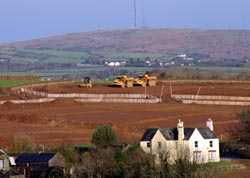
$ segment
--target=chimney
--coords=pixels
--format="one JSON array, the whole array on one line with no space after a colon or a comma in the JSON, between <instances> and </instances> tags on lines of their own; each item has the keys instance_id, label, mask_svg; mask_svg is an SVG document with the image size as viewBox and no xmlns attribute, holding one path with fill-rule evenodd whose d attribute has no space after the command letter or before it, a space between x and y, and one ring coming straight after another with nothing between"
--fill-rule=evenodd
<instances>
[{"instance_id":1,"label":"chimney","mask_svg":"<svg viewBox=\"0 0 250 178\"><path fill-rule=\"evenodd\" d=\"M177 124L178 135L178 139L179 143L181 141L183 141L184 137L184 123L179 119L178 123Z\"/></svg>"},{"instance_id":2,"label":"chimney","mask_svg":"<svg viewBox=\"0 0 250 178\"><path fill-rule=\"evenodd\" d=\"M210 117L206 122L206 126L212 131L213 131L213 122Z\"/></svg>"}]
</instances>

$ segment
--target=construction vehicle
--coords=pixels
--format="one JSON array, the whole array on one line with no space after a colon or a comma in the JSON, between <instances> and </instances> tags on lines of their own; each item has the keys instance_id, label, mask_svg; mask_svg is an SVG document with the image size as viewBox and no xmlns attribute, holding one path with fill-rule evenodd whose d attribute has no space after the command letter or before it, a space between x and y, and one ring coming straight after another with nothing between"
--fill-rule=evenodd
<instances>
[{"instance_id":1,"label":"construction vehicle","mask_svg":"<svg viewBox=\"0 0 250 178\"><path fill-rule=\"evenodd\" d=\"M139 85L143 87L150 86L154 86L152 87L156 86L157 78L157 76L150 76L146 74L141 75L137 76L138 77L134 79L133 85Z\"/></svg>"},{"instance_id":2,"label":"construction vehicle","mask_svg":"<svg viewBox=\"0 0 250 178\"><path fill-rule=\"evenodd\" d=\"M133 77L128 77L125 75L121 75L123 76L117 76L115 80L113 81L112 86L117 86L122 88L127 87L133 87L133 83L134 79Z\"/></svg>"},{"instance_id":3,"label":"construction vehicle","mask_svg":"<svg viewBox=\"0 0 250 178\"><path fill-rule=\"evenodd\" d=\"M92 88L92 83L90 79L90 77L84 77L83 81L81 82L80 82L79 86L82 87L88 88Z\"/></svg>"}]
</instances>

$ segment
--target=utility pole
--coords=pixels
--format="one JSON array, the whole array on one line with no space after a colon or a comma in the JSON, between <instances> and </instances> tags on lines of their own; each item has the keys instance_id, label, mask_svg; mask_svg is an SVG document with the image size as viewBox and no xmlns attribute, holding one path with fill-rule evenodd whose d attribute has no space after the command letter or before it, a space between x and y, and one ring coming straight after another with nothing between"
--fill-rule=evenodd
<instances>
[{"instance_id":1,"label":"utility pole","mask_svg":"<svg viewBox=\"0 0 250 178\"><path fill-rule=\"evenodd\" d=\"M164 84L162 86L160 97L161 102L162 102L163 96Z\"/></svg>"},{"instance_id":2,"label":"utility pole","mask_svg":"<svg viewBox=\"0 0 250 178\"><path fill-rule=\"evenodd\" d=\"M172 99L172 84L170 80L170 96Z\"/></svg>"},{"instance_id":3,"label":"utility pole","mask_svg":"<svg viewBox=\"0 0 250 178\"><path fill-rule=\"evenodd\" d=\"M137 23L136 10L136 0L134 0L134 28L137 28Z\"/></svg>"},{"instance_id":4,"label":"utility pole","mask_svg":"<svg viewBox=\"0 0 250 178\"><path fill-rule=\"evenodd\" d=\"M201 87L199 87L197 93L195 97L195 100L194 102L195 104L198 97Z\"/></svg>"}]
</instances>

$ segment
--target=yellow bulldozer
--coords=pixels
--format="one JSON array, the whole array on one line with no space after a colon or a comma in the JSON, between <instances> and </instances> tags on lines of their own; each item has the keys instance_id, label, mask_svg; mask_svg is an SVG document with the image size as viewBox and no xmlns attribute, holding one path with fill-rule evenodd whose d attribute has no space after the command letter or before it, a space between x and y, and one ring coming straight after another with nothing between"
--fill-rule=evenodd
<instances>
[{"instance_id":1,"label":"yellow bulldozer","mask_svg":"<svg viewBox=\"0 0 250 178\"><path fill-rule=\"evenodd\" d=\"M133 85L138 85L144 87L149 86L151 87L152 85L152 87L156 86L157 80L157 76L150 76L146 74L141 75L137 76L134 80Z\"/></svg>"},{"instance_id":2,"label":"yellow bulldozer","mask_svg":"<svg viewBox=\"0 0 250 178\"><path fill-rule=\"evenodd\" d=\"M125 75L121 75L123 76L117 76L115 80L113 81L112 86L117 86L122 88L127 87L133 87L133 83L134 79L133 77L128 77Z\"/></svg>"},{"instance_id":3,"label":"yellow bulldozer","mask_svg":"<svg viewBox=\"0 0 250 178\"><path fill-rule=\"evenodd\" d=\"M84 77L83 81L81 83L80 81L79 87L92 88L92 83L90 79L90 77Z\"/></svg>"}]
</instances>

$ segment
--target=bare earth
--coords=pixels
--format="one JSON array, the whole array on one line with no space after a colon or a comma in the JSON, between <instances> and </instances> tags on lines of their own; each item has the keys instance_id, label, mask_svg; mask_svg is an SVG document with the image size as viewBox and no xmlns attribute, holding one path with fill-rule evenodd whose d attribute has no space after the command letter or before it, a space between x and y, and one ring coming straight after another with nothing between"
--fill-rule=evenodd
<instances>
[{"instance_id":1,"label":"bare earth","mask_svg":"<svg viewBox=\"0 0 250 178\"><path fill-rule=\"evenodd\" d=\"M109 124L116 130L119 140L123 142L139 142L140 139L146 128L155 127L175 127L178 119L184 120L184 127L204 127L206 119L212 118L214 122L214 130L221 140L229 138L229 132L233 125L237 124L237 112L248 107L238 106L231 106L193 105L186 105L172 101L170 98L170 92L169 81L166 82L158 82L157 86L145 89L140 87L126 88L114 88L103 85L97 85L90 89L84 89L74 85L45 86L36 88L33 90L51 93L94 93L98 94L115 93L146 93L160 97L163 87L163 103L155 104L131 104L109 103L80 103L76 102L72 99L58 99L51 103L35 104L25 104L15 105L8 102L0 106L0 148L13 148L13 138L22 135L28 136L32 139L35 146L42 144L48 147L54 147L60 145L71 145L87 143L91 143L91 137L94 130L99 126L105 124ZM182 82L172 82L173 94L196 94L199 87L201 87L200 94L205 95L250 96L250 83L239 83L189 82ZM249 160L247 160L247 169L243 171L232 170L224 173L220 176L229 178L241 175L245 178L249 178ZM8 99L17 99L22 97L12 95ZM5 97L0 100L6 100Z\"/></svg>"},{"instance_id":2,"label":"bare earth","mask_svg":"<svg viewBox=\"0 0 250 178\"><path fill-rule=\"evenodd\" d=\"M10 103L6 103L0 106L0 137L1 143L0 147L10 146L13 136L22 134L34 137L35 144L44 144L49 146L65 144L71 144L90 143L93 131L99 126L105 124L112 125L121 141L134 142L138 142L146 128L153 127L175 127L178 119L184 120L185 127L204 127L207 118L213 118L215 131L220 138L224 139L228 138L228 131L233 125L237 123L236 116L237 112L248 107L234 106L189 105L174 102L170 98L169 82L164 82L163 97L163 103L155 104L131 104L109 103L78 103L71 99L58 99L52 103L15 105ZM173 94L195 94L201 85L200 95L215 95L250 96L250 83L235 83L185 82L172 83ZM52 93L78 93L82 92L87 93L145 93L145 89L140 87L126 88L114 88L103 85L99 85L89 89L84 89L74 85L61 85L57 86L47 86L36 88L34 90ZM159 81L156 87L146 87L146 93L160 97L163 83ZM10 96L10 98L18 98L15 96Z\"/></svg>"}]
</instances>

